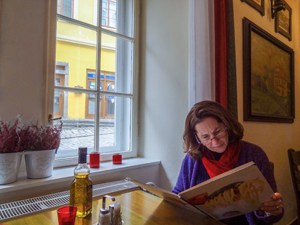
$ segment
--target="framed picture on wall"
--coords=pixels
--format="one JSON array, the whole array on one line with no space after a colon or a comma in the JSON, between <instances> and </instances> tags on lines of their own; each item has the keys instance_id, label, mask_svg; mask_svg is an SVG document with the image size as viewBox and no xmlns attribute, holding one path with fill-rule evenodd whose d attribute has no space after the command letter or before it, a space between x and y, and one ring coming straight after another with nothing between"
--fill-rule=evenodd
<instances>
[{"instance_id":1,"label":"framed picture on wall","mask_svg":"<svg viewBox=\"0 0 300 225\"><path fill-rule=\"evenodd\" d=\"M259 12L260 12L260 13L263 17L265 14L265 0L241 0L242 2L246 2L247 4L251 6Z\"/></svg>"},{"instance_id":2,"label":"framed picture on wall","mask_svg":"<svg viewBox=\"0 0 300 225\"><path fill-rule=\"evenodd\" d=\"M251 121L274 122L288 123L292 123L294 119L294 53L292 49L272 36L249 20L245 18L243 20L243 88L244 100L244 121Z\"/></svg>"},{"instance_id":3,"label":"framed picture on wall","mask_svg":"<svg viewBox=\"0 0 300 225\"><path fill-rule=\"evenodd\" d=\"M287 38L291 41L292 39L292 10L290 6L283 0L281 0L285 3L286 9L280 11L275 14L275 31L281 34Z\"/></svg>"}]
</instances>

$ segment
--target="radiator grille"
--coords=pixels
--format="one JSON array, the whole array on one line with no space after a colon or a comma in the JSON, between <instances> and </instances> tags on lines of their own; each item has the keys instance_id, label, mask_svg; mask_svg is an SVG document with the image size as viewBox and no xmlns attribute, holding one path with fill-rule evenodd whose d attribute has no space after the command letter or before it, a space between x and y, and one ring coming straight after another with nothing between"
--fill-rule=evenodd
<instances>
[{"instance_id":1,"label":"radiator grille","mask_svg":"<svg viewBox=\"0 0 300 225\"><path fill-rule=\"evenodd\" d=\"M8 219L26 215L61 206L69 203L69 191L62 191L64 192L59 192L47 195L17 201L1 204L0 205L0 223L4 220L8 220ZM116 193L121 192L127 192L131 190L135 190L138 189L138 186L132 182L127 180L118 181L101 184L95 185L93 187L93 197L99 197L108 194Z\"/></svg>"}]
</instances>

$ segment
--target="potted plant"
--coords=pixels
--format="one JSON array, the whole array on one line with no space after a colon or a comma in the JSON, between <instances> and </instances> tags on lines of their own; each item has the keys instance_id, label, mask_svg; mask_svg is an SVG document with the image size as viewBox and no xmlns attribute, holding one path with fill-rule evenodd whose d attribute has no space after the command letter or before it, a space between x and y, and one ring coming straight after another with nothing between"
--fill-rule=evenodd
<instances>
[{"instance_id":1,"label":"potted plant","mask_svg":"<svg viewBox=\"0 0 300 225\"><path fill-rule=\"evenodd\" d=\"M27 134L26 138L22 139L22 144L25 150L25 160L27 175L28 178L43 178L48 177L52 175L53 167L53 163L55 158L55 154L59 146L60 142L60 136L62 128L62 122L58 125L52 125L42 126L32 123L28 124L23 131Z\"/></svg>"},{"instance_id":2,"label":"potted plant","mask_svg":"<svg viewBox=\"0 0 300 225\"><path fill-rule=\"evenodd\" d=\"M18 175L19 170L22 157L22 152L25 150L22 148L21 141L20 132L22 129L20 126L20 120L18 119L12 123L8 122L0 121L0 184L6 184L11 183L17 181Z\"/></svg>"}]
</instances>

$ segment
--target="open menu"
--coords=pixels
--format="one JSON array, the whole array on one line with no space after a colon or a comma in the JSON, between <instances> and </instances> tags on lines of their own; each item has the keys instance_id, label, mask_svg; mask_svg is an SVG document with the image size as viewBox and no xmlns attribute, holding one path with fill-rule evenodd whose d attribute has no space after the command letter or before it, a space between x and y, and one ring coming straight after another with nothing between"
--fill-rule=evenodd
<instances>
[{"instance_id":1,"label":"open menu","mask_svg":"<svg viewBox=\"0 0 300 225\"><path fill-rule=\"evenodd\" d=\"M131 178L125 178L137 184L140 188L174 204L185 207L194 211L204 213L217 220L220 220L237 216L253 211L258 210L260 207L261 203L270 199L273 193L272 189L254 162L250 162L240 166L201 183L177 194L171 192L155 186L143 183Z\"/></svg>"}]
</instances>

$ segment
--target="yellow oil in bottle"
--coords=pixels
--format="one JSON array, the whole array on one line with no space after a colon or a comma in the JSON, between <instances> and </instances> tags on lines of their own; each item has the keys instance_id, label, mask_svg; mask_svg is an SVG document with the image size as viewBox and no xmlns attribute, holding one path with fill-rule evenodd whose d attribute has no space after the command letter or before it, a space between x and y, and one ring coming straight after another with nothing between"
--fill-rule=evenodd
<instances>
[{"instance_id":1,"label":"yellow oil in bottle","mask_svg":"<svg viewBox=\"0 0 300 225\"><path fill-rule=\"evenodd\" d=\"M77 207L77 212L76 216L79 217L85 217L91 213L92 211L92 205L93 187L92 182L89 178L90 171L86 164L86 152L87 154L86 148L80 148L79 151L79 162L77 166L74 171L74 177L75 177L70 187L70 204Z\"/></svg>"}]
</instances>

